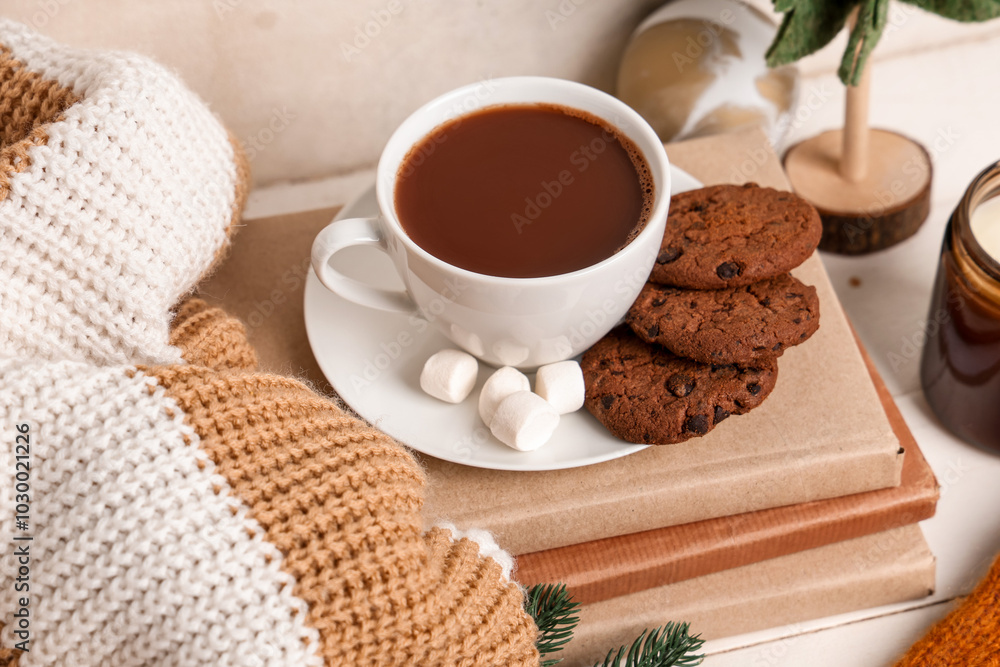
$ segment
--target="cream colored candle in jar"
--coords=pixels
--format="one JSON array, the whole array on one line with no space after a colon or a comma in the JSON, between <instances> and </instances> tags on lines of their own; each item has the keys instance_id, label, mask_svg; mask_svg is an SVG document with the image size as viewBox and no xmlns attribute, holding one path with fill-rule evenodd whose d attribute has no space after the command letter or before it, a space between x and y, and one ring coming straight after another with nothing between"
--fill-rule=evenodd
<instances>
[{"instance_id":1,"label":"cream colored candle in jar","mask_svg":"<svg viewBox=\"0 0 1000 667\"><path fill-rule=\"evenodd\" d=\"M976 239L986 252L994 259L1000 262L1000 197L996 197L980 204L973 212L971 218L971 228Z\"/></svg>"},{"instance_id":2,"label":"cream colored candle in jar","mask_svg":"<svg viewBox=\"0 0 1000 667\"><path fill-rule=\"evenodd\" d=\"M946 229L928 317L921 366L921 381L928 403L946 427L959 437L986 450L1000 454L1000 349L1000 161L986 169L973 180L952 215Z\"/></svg>"}]
</instances>

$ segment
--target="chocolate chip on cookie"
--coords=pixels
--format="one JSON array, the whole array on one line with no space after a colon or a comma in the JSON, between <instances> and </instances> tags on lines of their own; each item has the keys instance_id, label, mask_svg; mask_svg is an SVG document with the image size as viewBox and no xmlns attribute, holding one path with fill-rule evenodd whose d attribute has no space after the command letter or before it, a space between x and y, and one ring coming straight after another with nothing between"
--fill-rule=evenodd
<instances>
[{"instance_id":1,"label":"chocolate chip on cookie","mask_svg":"<svg viewBox=\"0 0 1000 667\"><path fill-rule=\"evenodd\" d=\"M777 365L774 359L763 360L759 368L744 368L731 364L705 364L679 357L662 347L642 341L625 326L613 330L583 354L581 363L586 385L586 408L616 436L633 443L648 444L676 443L707 433L732 414L742 414L759 405L773 389L777 376Z\"/></svg>"},{"instance_id":2,"label":"chocolate chip on cookie","mask_svg":"<svg viewBox=\"0 0 1000 667\"><path fill-rule=\"evenodd\" d=\"M805 285L790 275L785 274L775 278L741 287L712 290L689 290L647 283L627 314L626 320L634 332L644 341L662 345L678 355L706 363L732 363L751 366L781 355L786 348L803 342L819 329L819 301L814 287Z\"/></svg>"},{"instance_id":3,"label":"chocolate chip on cookie","mask_svg":"<svg viewBox=\"0 0 1000 667\"><path fill-rule=\"evenodd\" d=\"M819 215L809 203L792 193L748 184L743 186L719 185L681 193L672 197L664 237L650 276L652 282L695 289L714 289L747 285L785 273L802 263L817 248L822 231Z\"/></svg>"}]
</instances>

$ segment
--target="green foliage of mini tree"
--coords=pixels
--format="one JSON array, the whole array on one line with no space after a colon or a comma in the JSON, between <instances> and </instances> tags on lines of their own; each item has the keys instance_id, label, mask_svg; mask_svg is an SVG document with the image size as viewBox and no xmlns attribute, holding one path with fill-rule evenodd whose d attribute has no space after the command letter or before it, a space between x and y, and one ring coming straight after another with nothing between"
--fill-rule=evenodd
<instances>
[{"instance_id":1,"label":"green foliage of mini tree","mask_svg":"<svg viewBox=\"0 0 1000 667\"><path fill-rule=\"evenodd\" d=\"M887 21L889 0L774 0L775 10L784 14L783 20L767 53L767 65L774 67L791 63L824 47L843 29L852 10L858 8L858 18L850 34L849 41L838 72L841 81L846 85L858 85L868 56L882 35ZM963 22L980 22L1000 17L1000 0L901 0L907 3L950 19Z\"/></svg>"}]
</instances>

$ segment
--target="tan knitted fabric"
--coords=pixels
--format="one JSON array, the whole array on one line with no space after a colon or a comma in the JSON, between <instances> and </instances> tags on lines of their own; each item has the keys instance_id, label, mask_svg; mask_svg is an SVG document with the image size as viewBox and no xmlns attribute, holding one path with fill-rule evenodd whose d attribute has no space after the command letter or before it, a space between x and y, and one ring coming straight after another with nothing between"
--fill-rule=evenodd
<instances>
[{"instance_id":1,"label":"tan knitted fabric","mask_svg":"<svg viewBox=\"0 0 1000 667\"><path fill-rule=\"evenodd\" d=\"M185 301L178 309L171 326L169 343L180 348L186 361L193 365L219 370L254 370L257 366L256 351L248 344L244 325L218 308L211 308L201 299L192 298Z\"/></svg>"},{"instance_id":2,"label":"tan knitted fabric","mask_svg":"<svg viewBox=\"0 0 1000 667\"><path fill-rule=\"evenodd\" d=\"M180 405L217 468L284 556L283 568L296 579L295 594L310 605L308 623L320 631L322 655L329 665L537 665L534 624L523 610L523 596L516 586L503 580L498 563L478 555L478 547L467 539L452 543L449 532L437 529L422 535L423 473L409 454L384 434L349 416L293 379L243 370L252 366L253 354L237 321L195 299L181 307L174 324L172 342L182 348L186 359L206 364L139 369L152 375Z\"/></svg>"}]
</instances>

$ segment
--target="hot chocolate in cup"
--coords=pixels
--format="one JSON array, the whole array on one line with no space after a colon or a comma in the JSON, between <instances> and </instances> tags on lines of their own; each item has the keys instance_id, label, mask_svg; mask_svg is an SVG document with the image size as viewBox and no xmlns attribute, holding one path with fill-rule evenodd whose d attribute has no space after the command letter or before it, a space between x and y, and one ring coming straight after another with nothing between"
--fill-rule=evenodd
<instances>
[{"instance_id":1,"label":"hot chocolate in cup","mask_svg":"<svg viewBox=\"0 0 1000 667\"><path fill-rule=\"evenodd\" d=\"M339 220L322 230L313 244L312 265L322 283L341 297L372 308L421 314L459 347L491 365L529 369L570 358L588 348L621 320L641 289L659 252L670 199L669 159L655 133L635 111L612 96L577 82L538 77L514 77L485 81L448 92L413 113L393 134L382 152L375 177L379 217ZM329 261L336 252L353 245L374 245L388 254L406 289L401 291L384 290L349 278L335 270ZM636 211L608 203L621 195L609 178L593 178L600 170L583 173L602 155L631 159L641 203ZM499 155L517 142L503 139L498 122L557 123L552 133L523 134L526 154L535 147L526 136L556 152L546 161L528 155L521 169ZM502 191L495 200L491 187L476 192L476 174L484 174ZM573 122L591 124L602 136L587 152L588 127L568 127ZM529 205L547 203L553 215L541 218ZM578 228L560 226L584 214L594 214ZM496 145L474 145L496 127ZM450 215L450 227L432 227ZM559 222L559 208L574 212ZM575 150L575 132L581 132L579 150ZM498 169L512 169L511 176L496 173ZM403 182L417 173L418 182ZM502 252L491 252L505 242Z\"/></svg>"}]
</instances>

